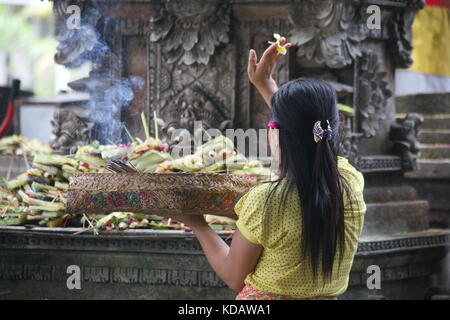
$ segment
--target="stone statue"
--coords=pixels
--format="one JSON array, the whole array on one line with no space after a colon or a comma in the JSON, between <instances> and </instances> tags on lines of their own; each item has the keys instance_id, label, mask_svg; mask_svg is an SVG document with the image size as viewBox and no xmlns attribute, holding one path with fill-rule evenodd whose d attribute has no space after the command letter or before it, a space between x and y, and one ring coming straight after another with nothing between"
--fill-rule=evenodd
<instances>
[{"instance_id":1,"label":"stone statue","mask_svg":"<svg viewBox=\"0 0 450 320\"><path fill-rule=\"evenodd\" d=\"M52 130L54 137L50 144L53 152L61 154L74 154L77 150L77 146L84 145L91 143L91 135L93 124L91 123L87 123L72 111L64 110L55 111L53 120L51 120Z\"/></svg>"},{"instance_id":2,"label":"stone statue","mask_svg":"<svg viewBox=\"0 0 450 320\"><path fill-rule=\"evenodd\" d=\"M407 115L404 119L397 119L395 123L391 127L390 138L393 142L393 152L402 157L402 165L404 171L412 171L417 169L417 160L420 155L420 152L418 139L419 129L424 120L419 114L413 113Z\"/></svg>"}]
</instances>

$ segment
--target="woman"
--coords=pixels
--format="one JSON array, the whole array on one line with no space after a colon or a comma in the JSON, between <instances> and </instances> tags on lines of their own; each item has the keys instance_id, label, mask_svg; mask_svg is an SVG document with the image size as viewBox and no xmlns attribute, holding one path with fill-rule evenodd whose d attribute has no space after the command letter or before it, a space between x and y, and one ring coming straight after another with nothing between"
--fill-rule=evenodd
<instances>
[{"instance_id":1,"label":"woman","mask_svg":"<svg viewBox=\"0 0 450 320\"><path fill-rule=\"evenodd\" d=\"M211 266L228 286L239 293L236 299L332 299L346 291L350 271L363 224L363 218L366 209L363 198L364 181L362 175L351 166L346 159L337 156L339 147L338 127L339 123L335 91L325 82L318 80L299 79L286 83L279 90L272 76L277 62L281 56L275 43L267 49L258 64L255 51L251 50L249 55L248 76L271 108L273 120L269 122L269 141L272 154L280 163L280 180L258 186L242 197L235 207L238 217L237 228L230 247L212 230L201 216L173 216L173 218L190 226L197 237ZM286 49L292 44L285 44ZM281 44L286 42L282 37Z\"/></svg>"}]
</instances>

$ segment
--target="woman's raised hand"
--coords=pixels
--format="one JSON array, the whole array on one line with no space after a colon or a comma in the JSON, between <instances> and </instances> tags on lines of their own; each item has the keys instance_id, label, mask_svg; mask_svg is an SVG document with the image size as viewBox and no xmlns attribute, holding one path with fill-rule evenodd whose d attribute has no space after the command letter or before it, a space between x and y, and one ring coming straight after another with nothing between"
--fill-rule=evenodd
<instances>
[{"instance_id":1,"label":"woman's raised hand","mask_svg":"<svg viewBox=\"0 0 450 320\"><path fill-rule=\"evenodd\" d=\"M258 63L257 56L255 50L251 49L249 53L248 72L248 76L250 81L258 90L269 106L270 104L270 99L274 93L278 90L277 84L273 78L273 74L278 61L283 54L277 50L279 44L275 43L266 49ZM293 45L290 43L285 44L286 40L283 36L279 41L280 45L287 49Z\"/></svg>"}]
</instances>

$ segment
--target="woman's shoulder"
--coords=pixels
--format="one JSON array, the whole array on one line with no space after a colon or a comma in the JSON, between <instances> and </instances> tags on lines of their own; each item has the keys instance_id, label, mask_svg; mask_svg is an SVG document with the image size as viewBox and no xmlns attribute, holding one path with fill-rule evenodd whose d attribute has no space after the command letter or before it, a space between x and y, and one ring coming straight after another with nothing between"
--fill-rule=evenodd
<instances>
[{"instance_id":1,"label":"woman's shoulder","mask_svg":"<svg viewBox=\"0 0 450 320\"><path fill-rule=\"evenodd\" d=\"M361 172L356 169L346 158L338 156L338 170L351 185L354 191L354 188L358 187L358 189L364 189L364 178Z\"/></svg>"},{"instance_id":2,"label":"woman's shoulder","mask_svg":"<svg viewBox=\"0 0 450 320\"><path fill-rule=\"evenodd\" d=\"M273 189L276 185L276 182L266 182L259 184L251 189L246 194L241 197L236 206L238 208L244 207L244 204L248 205L252 205L254 207L261 207L265 206L266 200Z\"/></svg>"},{"instance_id":3,"label":"woman's shoulder","mask_svg":"<svg viewBox=\"0 0 450 320\"><path fill-rule=\"evenodd\" d=\"M269 182L264 182L259 184L251 189L248 193L254 196L263 196L270 192L276 186L277 182L271 181L267 181Z\"/></svg>"}]
</instances>

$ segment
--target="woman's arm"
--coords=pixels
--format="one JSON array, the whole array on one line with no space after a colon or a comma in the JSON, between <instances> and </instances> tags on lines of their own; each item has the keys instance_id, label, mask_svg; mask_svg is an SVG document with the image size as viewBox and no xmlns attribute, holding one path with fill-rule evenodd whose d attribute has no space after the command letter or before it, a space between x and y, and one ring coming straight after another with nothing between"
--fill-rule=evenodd
<instances>
[{"instance_id":1,"label":"woman's arm","mask_svg":"<svg viewBox=\"0 0 450 320\"><path fill-rule=\"evenodd\" d=\"M186 215L182 216L170 215L173 219L186 224L191 227L201 245L207 259L211 266L218 275L232 290L239 291L244 287L244 281L247 275L252 272L255 268L264 247L255 244L249 241L237 230L234 235L230 248L223 239L207 224L203 216L196 216Z\"/></svg>"},{"instance_id":2,"label":"woman's arm","mask_svg":"<svg viewBox=\"0 0 450 320\"><path fill-rule=\"evenodd\" d=\"M231 247L230 248L219 235L205 223L204 225L199 225L192 227L193 231L197 237L203 249L209 263L218 275L232 290L239 291L244 287L244 281L247 275L251 273L255 268L262 251L262 246L254 244L248 240L237 230L233 236Z\"/></svg>"},{"instance_id":3,"label":"woman's arm","mask_svg":"<svg viewBox=\"0 0 450 320\"><path fill-rule=\"evenodd\" d=\"M279 59L281 58L282 54L277 51L277 45L275 42L265 51L259 62L257 62L257 56L255 50L251 49L249 53L248 72L248 76L251 83L255 86L262 96L269 107L272 95L278 90L278 86L273 78L273 74ZM284 44L286 40L283 36L280 40L280 44ZM287 49L293 45L288 43L283 46Z\"/></svg>"}]
</instances>

